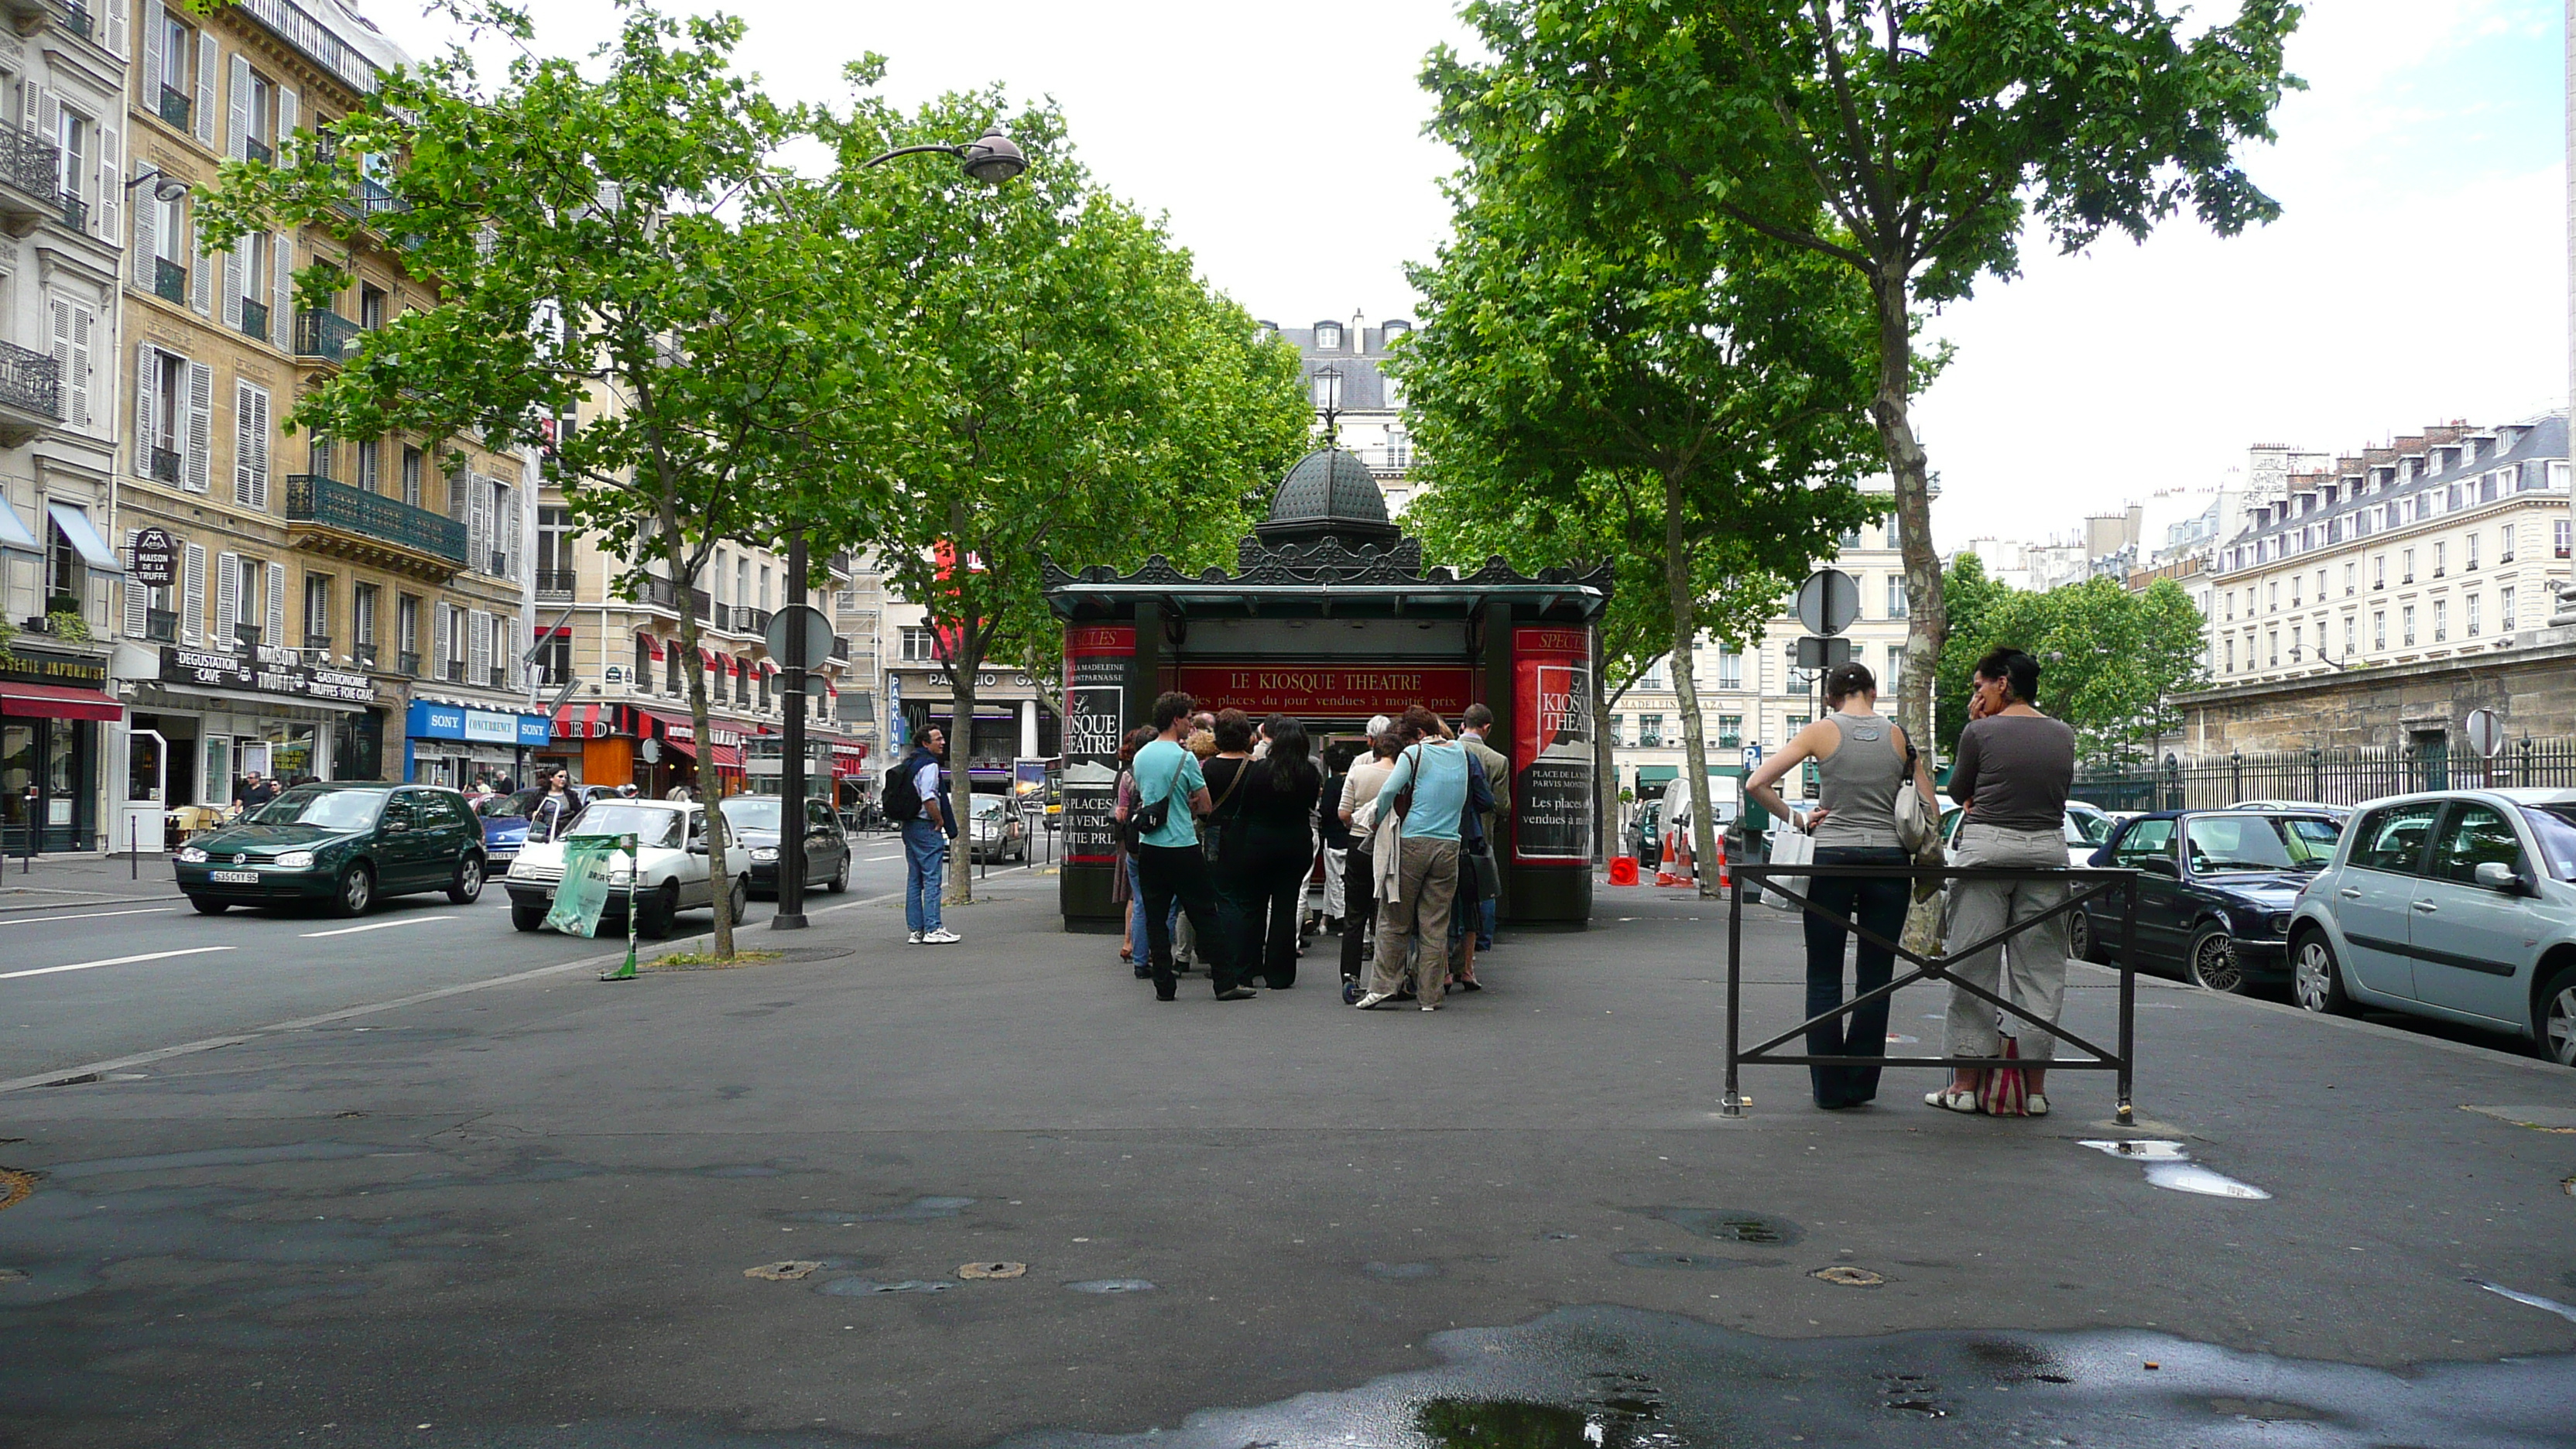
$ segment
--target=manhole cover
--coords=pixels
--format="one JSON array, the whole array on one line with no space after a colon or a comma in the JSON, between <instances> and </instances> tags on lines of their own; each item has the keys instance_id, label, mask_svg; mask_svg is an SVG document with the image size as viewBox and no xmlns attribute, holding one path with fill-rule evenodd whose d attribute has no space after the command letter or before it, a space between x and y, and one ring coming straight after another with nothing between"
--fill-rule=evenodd
<instances>
[{"instance_id":1,"label":"manhole cover","mask_svg":"<svg viewBox=\"0 0 2576 1449\"><path fill-rule=\"evenodd\" d=\"M789 1281L801 1279L817 1271L823 1266L818 1260L787 1260L755 1266L744 1270L744 1277L772 1281Z\"/></svg>"},{"instance_id":2,"label":"manhole cover","mask_svg":"<svg viewBox=\"0 0 2576 1449\"><path fill-rule=\"evenodd\" d=\"M1870 1287L1882 1286L1886 1280L1882 1275L1872 1271L1847 1265L1836 1265L1813 1271L1810 1275L1820 1280L1841 1286Z\"/></svg>"},{"instance_id":3,"label":"manhole cover","mask_svg":"<svg viewBox=\"0 0 2576 1449\"><path fill-rule=\"evenodd\" d=\"M1023 1276L1027 1270L1027 1265L1019 1262L995 1261L963 1264L957 1270L959 1278L970 1280L1013 1279Z\"/></svg>"}]
</instances>

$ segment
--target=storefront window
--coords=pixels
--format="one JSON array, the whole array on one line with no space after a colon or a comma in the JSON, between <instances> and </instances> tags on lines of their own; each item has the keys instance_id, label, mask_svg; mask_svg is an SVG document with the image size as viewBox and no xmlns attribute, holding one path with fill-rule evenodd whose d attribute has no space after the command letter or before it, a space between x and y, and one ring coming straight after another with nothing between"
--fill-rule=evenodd
<instances>
[{"instance_id":1,"label":"storefront window","mask_svg":"<svg viewBox=\"0 0 2576 1449\"><path fill-rule=\"evenodd\" d=\"M28 822L28 789L35 779L37 742L37 726L33 723L10 722L0 726L0 822L15 830L23 830Z\"/></svg>"},{"instance_id":2,"label":"storefront window","mask_svg":"<svg viewBox=\"0 0 2576 1449\"><path fill-rule=\"evenodd\" d=\"M126 799L137 802L161 800L163 743L153 735L137 732L128 736L128 783Z\"/></svg>"},{"instance_id":3,"label":"storefront window","mask_svg":"<svg viewBox=\"0 0 2576 1449\"><path fill-rule=\"evenodd\" d=\"M264 724L262 736L268 747L269 763L268 776L281 781L295 781L313 777L317 774L316 727L308 723L274 721Z\"/></svg>"},{"instance_id":4,"label":"storefront window","mask_svg":"<svg viewBox=\"0 0 2576 1449\"><path fill-rule=\"evenodd\" d=\"M235 789L233 770L233 740L228 736L210 734L205 738L200 798L203 803L219 806L229 805Z\"/></svg>"}]
</instances>

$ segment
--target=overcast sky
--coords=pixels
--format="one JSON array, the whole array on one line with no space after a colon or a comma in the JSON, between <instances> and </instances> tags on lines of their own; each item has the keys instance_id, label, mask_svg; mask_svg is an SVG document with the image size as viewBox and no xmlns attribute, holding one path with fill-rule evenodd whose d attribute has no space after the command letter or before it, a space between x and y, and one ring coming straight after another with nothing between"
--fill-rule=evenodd
<instances>
[{"instance_id":1,"label":"overcast sky","mask_svg":"<svg viewBox=\"0 0 2576 1449\"><path fill-rule=\"evenodd\" d=\"M2230 241L2177 221L2142 247L2116 240L2069 259L2034 243L2021 280L1989 284L1933 323L1960 355L1920 404L1919 424L1943 487L1935 527L1944 548L1987 534L2037 540L2157 491L2215 484L2259 441L2345 452L2439 420L2500 421L2567 404L2567 307L2560 0L2313 0L2290 61L2312 88L2282 107L2279 143L2248 157L2251 172L2287 209L2276 226ZM964 4L732 0L751 27L741 58L779 97L843 100L840 65L867 50L890 58L887 93L902 103L1000 81L1018 98L1054 97L1086 162L1105 184L1168 222L1211 280L1259 317L1294 326L1327 317L1410 315L1404 265L1428 259L1445 229L1447 152L1420 136L1429 105L1415 78L1433 45L1464 42L1449 0L1385 0L1342 10L1161 0L978 0ZM533 0L545 50L586 51L613 23L602 0ZM422 19L415 0L370 0L362 8L394 38L421 55L446 43L445 22Z\"/></svg>"}]
</instances>

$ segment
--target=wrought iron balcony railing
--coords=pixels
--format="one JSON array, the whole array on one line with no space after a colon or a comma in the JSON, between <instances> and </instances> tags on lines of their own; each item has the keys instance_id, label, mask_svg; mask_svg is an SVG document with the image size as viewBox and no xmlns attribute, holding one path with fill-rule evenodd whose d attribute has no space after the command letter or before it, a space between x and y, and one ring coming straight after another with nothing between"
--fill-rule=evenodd
<instances>
[{"instance_id":1,"label":"wrought iron balcony railing","mask_svg":"<svg viewBox=\"0 0 2576 1449\"><path fill-rule=\"evenodd\" d=\"M0 404L58 420L62 415L60 365L53 357L11 344L0 343Z\"/></svg>"},{"instance_id":2,"label":"wrought iron balcony railing","mask_svg":"<svg viewBox=\"0 0 2576 1449\"><path fill-rule=\"evenodd\" d=\"M572 597L576 590L577 574L573 569L540 569L535 571L534 586L536 593L541 597L562 599Z\"/></svg>"},{"instance_id":3,"label":"wrought iron balcony railing","mask_svg":"<svg viewBox=\"0 0 2576 1449\"><path fill-rule=\"evenodd\" d=\"M442 662L439 677L447 682L458 683L464 682L467 671L466 661L461 659L450 659Z\"/></svg>"},{"instance_id":4,"label":"wrought iron balcony railing","mask_svg":"<svg viewBox=\"0 0 2576 1449\"><path fill-rule=\"evenodd\" d=\"M176 642L178 613L171 610L147 608L145 636L148 642L165 643Z\"/></svg>"},{"instance_id":5,"label":"wrought iron balcony railing","mask_svg":"<svg viewBox=\"0 0 2576 1449\"><path fill-rule=\"evenodd\" d=\"M845 638L836 636L833 641L829 656L835 659L846 661L851 658L851 651L849 641Z\"/></svg>"},{"instance_id":6,"label":"wrought iron balcony railing","mask_svg":"<svg viewBox=\"0 0 2576 1449\"><path fill-rule=\"evenodd\" d=\"M173 449L151 446L148 450L147 475L154 479L164 483L175 485L180 483L183 465L182 455Z\"/></svg>"},{"instance_id":7,"label":"wrought iron balcony railing","mask_svg":"<svg viewBox=\"0 0 2576 1449\"><path fill-rule=\"evenodd\" d=\"M184 305L187 299L188 271L186 267L167 258L155 257L154 291L161 298L172 303Z\"/></svg>"},{"instance_id":8,"label":"wrought iron balcony railing","mask_svg":"<svg viewBox=\"0 0 2576 1449\"><path fill-rule=\"evenodd\" d=\"M379 655L378 646L373 643L360 643L353 646L352 658L357 667L371 670L377 667Z\"/></svg>"},{"instance_id":9,"label":"wrought iron balcony railing","mask_svg":"<svg viewBox=\"0 0 2576 1449\"><path fill-rule=\"evenodd\" d=\"M241 313L241 330L243 334L263 342L271 341L269 305L245 298L242 304Z\"/></svg>"},{"instance_id":10,"label":"wrought iron balcony railing","mask_svg":"<svg viewBox=\"0 0 2576 1449\"><path fill-rule=\"evenodd\" d=\"M192 98L185 92L164 84L159 91L158 113L162 120L174 128L184 131L190 130L193 111Z\"/></svg>"},{"instance_id":11,"label":"wrought iron balcony railing","mask_svg":"<svg viewBox=\"0 0 2576 1449\"><path fill-rule=\"evenodd\" d=\"M327 656L333 645L332 636L326 633L319 634L308 632L303 636L302 647L306 652L319 652Z\"/></svg>"},{"instance_id":12,"label":"wrought iron balcony railing","mask_svg":"<svg viewBox=\"0 0 2576 1449\"><path fill-rule=\"evenodd\" d=\"M322 358L337 362L345 360L355 349L364 329L357 323L328 310L308 310L297 313L295 321L294 350L298 356Z\"/></svg>"},{"instance_id":13,"label":"wrought iron balcony railing","mask_svg":"<svg viewBox=\"0 0 2576 1449\"><path fill-rule=\"evenodd\" d=\"M234 633L237 644L243 650L255 655L262 642L263 627L255 624L235 623Z\"/></svg>"},{"instance_id":14,"label":"wrought iron balcony railing","mask_svg":"<svg viewBox=\"0 0 2576 1449\"><path fill-rule=\"evenodd\" d=\"M60 194L61 161L59 147L40 139L34 131L15 127L0 128L0 182L50 202Z\"/></svg>"},{"instance_id":15,"label":"wrought iron balcony railing","mask_svg":"<svg viewBox=\"0 0 2576 1449\"><path fill-rule=\"evenodd\" d=\"M403 651L397 654L397 671L404 676L416 678L422 674L422 658L417 652Z\"/></svg>"},{"instance_id":16,"label":"wrought iron balcony railing","mask_svg":"<svg viewBox=\"0 0 2576 1449\"><path fill-rule=\"evenodd\" d=\"M58 203L61 219L67 229L85 233L88 228L89 204L74 193L64 192L59 195Z\"/></svg>"},{"instance_id":17,"label":"wrought iron balcony railing","mask_svg":"<svg viewBox=\"0 0 2576 1449\"><path fill-rule=\"evenodd\" d=\"M287 476L287 517L290 522L305 522L337 528L439 557L462 567L468 562L467 525L442 515L318 475L296 474Z\"/></svg>"},{"instance_id":18,"label":"wrought iron balcony railing","mask_svg":"<svg viewBox=\"0 0 2576 1449\"><path fill-rule=\"evenodd\" d=\"M255 137L247 137L242 141L246 158L265 164L272 163L274 158L273 149L269 144Z\"/></svg>"}]
</instances>

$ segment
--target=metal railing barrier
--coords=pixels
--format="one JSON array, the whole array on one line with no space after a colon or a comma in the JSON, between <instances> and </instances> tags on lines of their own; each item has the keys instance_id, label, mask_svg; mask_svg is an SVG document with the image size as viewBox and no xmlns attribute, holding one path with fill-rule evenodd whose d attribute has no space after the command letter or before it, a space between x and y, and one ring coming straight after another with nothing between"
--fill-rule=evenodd
<instances>
[{"instance_id":1,"label":"metal railing barrier","mask_svg":"<svg viewBox=\"0 0 2576 1449\"><path fill-rule=\"evenodd\" d=\"M1740 1088L1740 1068L1745 1065L1970 1068L2036 1067L2049 1072L2083 1070L2116 1072L2117 1120L2132 1122L2138 871L2124 868L2038 868L1787 864L1732 866L1729 891L1725 1084L1720 1115L1740 1119L1749 1103ZM1742 1048L1742 912L1748 883L1757 891L1780 878L1940 880L2058 881L2071 887L2064 902L1976 941L1929 957L1909 950L1775 883L1767 888L1796 905L1801 917L1815 914L1842 925L1857 940L1889 950L1914 969L1750 1048ZM2001 945L2036 926L2115 893L2121 898L2117 1051L2108 1050L1952 973L1954 964ZM1808 1030L1923 981L1945 982L2090 1055L2075 1059L1777 1055L1775 1049L1804 1036Z\"/></svg>"}]
</instances>

